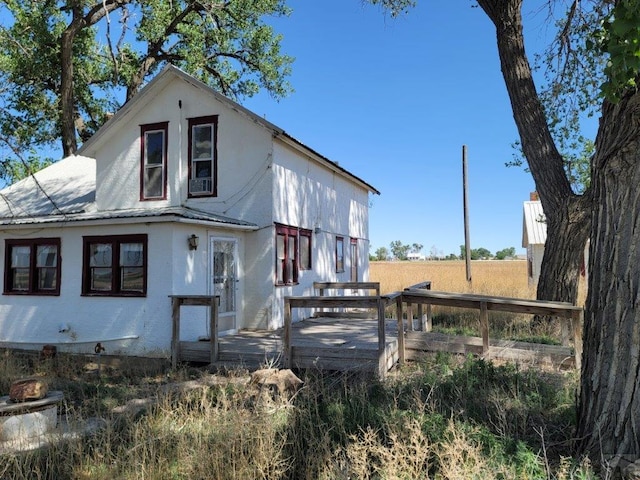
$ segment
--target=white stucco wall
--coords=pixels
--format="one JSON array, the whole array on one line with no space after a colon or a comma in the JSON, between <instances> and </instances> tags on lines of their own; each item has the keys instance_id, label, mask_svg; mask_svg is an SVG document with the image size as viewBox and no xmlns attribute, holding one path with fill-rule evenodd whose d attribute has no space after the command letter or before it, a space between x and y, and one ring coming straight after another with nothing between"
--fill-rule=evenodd
<instances>
[{"instance_id":1,"label":"white stucco wall","mask_svg":"<svg viewBox=\"0 0 640 480\"><path fill-rule=\"evenodd\" d=\"M0 307L0 339L17 348L38 348L47 343L56 344L60 349L84 353L92 353L96 342L101 342L109 354L126 353L132 355L156 356L163 357L169 354L171 334L171 309L168 295L172 288L173 267L169 251L175 247L169 225L129 225L96 226L89 228L72 227L39 229L25 235L25 231L17 232L18 238L60 237L61 241L61 287L59 296L17 295L3 295ZM126 234L148 234L148 285L146 297L118 297L82 296L82 255L83 235L121 235ZM3 233L3 238L16 238L11 230ZM3 259L5 246L3 241L0 246ZM60 333L61 326L68 327L68 331ZM120 340L126 337L138 337Z\"/></svg>"}]
</instances>

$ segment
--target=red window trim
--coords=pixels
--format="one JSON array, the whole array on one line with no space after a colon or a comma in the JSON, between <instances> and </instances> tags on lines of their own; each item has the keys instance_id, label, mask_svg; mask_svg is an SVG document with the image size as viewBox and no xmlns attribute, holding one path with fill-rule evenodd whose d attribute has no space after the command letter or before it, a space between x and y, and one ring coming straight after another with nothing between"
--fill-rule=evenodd
<instances>
[{"instance_id":1,"label":"red window trim","mask_svg":"<svg viewBox=\"0 0 640 480\"><path fill-rule=\"evenodd\" d=\"M148 236L145 234L133 234L131 235L83 236L83 243L82 289L82 296L135 297L146 297L147 291L148 267ZM119 271L120 273L119 259L120 245L124 243L141 243L143 246L143 287L142 292L129 291L121 289ZM90 245L96 243L113 244L112 262L113 280L111 291L103 291L91 290L90 265Z\"/></svg>"},{"instance_id":2,"label":"red window trim","mask_svg":"<svg viewBox=\"0 0 640 480\"><path fill-rule=\"evenodd\" d=\"M141 152L140 169L140 201L150 201L167 200L167 179L168 175L167 171L168 165L168 126L169 122L161 122L157 123L140 125L141 132L140 137ZM152 131L159 131L159 130L164 132L164 146L162 170L162 186L163 192L161 197L146 197L144 192L145 164L145 133Z\"/></svg>"},{"instance_id":3,"label":"red window trim","mask_svg":"<svg viewBox=\"0 0 640 480\"><path fill-rule=\"evenodd\" d=\"M4 295L29 295L56 296L60 296L61 268L61 243L60 238L37 238L33 239L5 239L5 248ZM51 290L41 290L37 288L37 275L35 275L37 262L37 247L43 245L52 245L57 248L56 271L56 288ZM12 288L11 267L11 254L13 246L30 246L29 283L29 290L15 290Z\"/></svg>"},{"instance_id":4,"label":"red window trim","mask_svg":"<svg viewBox=\"0 0 640 480\"><path fill-rule=\"evenodd\" d=\"M207 116L188 118L188 177L187 184L188 198L217 197L217 173L218 169L217 162L218 158L217 149L217 141L218 115L210 115L212 116ZM192 178L192 152L193 126L207 125L208 124L213 125L213 143L212 176L212 193L196 194L191 194L190 182Z\"/></svg>"},{"instance_id":5,"label":"red window trim","mask_svg":"<svg viewBox=\"0 0 640 480\"><path fill-rule=\"evenodd\" d=\"M336 236L335 255L336 269L336 273L345 273L345 258L344 241L344 237L340 236ZM340 243L342 246L342 254L341 265L339 261L338 246Z\"/></svg>"},{"instance_id":6,"label":"red window trim","mask_svg":"<svg viewBox=\"0 0 640 480\"><path fill-rule=\"evenodd\" d=\"M295 227L292 227L280 224L275 224L275 255L276 269L274 273L275 275L275 284L278 286L298 285L299 273L299 248L298 235L299 229ZM296 256L293 263L293 270L291 274L292 278L287 278L286 272L286 268L289 258L289 242L292 238L294 242L294 253ZM280 260L278 257L278 250L277 245L279 236L284 236L284 259ZM281 266L282 272L282 281L279 280L278 275L278 262L284 262Z\"/></svg>"}]
</instances>

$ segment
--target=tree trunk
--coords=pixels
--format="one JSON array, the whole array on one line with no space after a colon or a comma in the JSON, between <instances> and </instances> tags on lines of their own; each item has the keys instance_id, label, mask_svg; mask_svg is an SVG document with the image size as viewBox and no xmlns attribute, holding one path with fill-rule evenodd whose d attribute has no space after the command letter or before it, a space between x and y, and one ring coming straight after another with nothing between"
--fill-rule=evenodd
<instances>
[{"instance_id":1,"label":"tree trunk","mask_svg":"<svg viewBox=\"0 0 640 480\"><path fill-rule=\"evenodd\" d=\"M536 298L543 300L565 301L576 304L577 300L580 264L589 231L589 209L590 195L588 191L582 197L574 194L564 169L564 159L557 149L550 132L543 107L539 99L525 51L521 13L522 0L479 0L478 3L496 26L497 40L502 72L512 105L514 119L518 128L524 155L529 165L545 213L547 225L547 237Z\"/></svg>"},{"instance_id":2,"label":"tree trunk","mask_svg":"<svg viewBox=\"0 0 640 480\"><path fill-rule=\"evenodd\" d=\"M545 248L537 290L537 298L541 300L562 301L577 304L580 269L586 244L589 235L590 211L582 204L589 200L584 197L572 196L562 204L562 208L547 215L547 236Z\"/></svg>"},{"instance_id":3,"label":"tree trunk","mask_svg":"<svg viewBox=\"0 0 640 480\"><path fill-rule=\"evenodd\" d=\"M73 87L73 43L76 32L75 28L69 27L61 34L60 49L61 75L60 92L60 119L63 153L63 158L73 154L77 151L77 142L75 126L74 96Z\"/></svg>"},{"instance_id":4,"label":"tree trunk","mask_svg":"<svg viewBox=\"0 0 640 480\"><path fill-rule=\"evenodd\" d=\"M602 462L619 476L619 469L640 456L640 332L640 93L630 93L615 105L605 103L596 145L596 156L592 163L592 180L594 203L592 216L589 290L587 300L584 331L584 353L578 413L578 451Z\"/></svg>"}]
</instances>

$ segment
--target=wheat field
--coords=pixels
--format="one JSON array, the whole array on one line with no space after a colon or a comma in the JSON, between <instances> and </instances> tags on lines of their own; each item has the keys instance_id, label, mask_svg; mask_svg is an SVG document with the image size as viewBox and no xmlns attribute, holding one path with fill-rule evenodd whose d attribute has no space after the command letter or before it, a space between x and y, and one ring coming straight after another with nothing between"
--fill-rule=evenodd
<instances>
[{"instance_id":1,"label":"wheat field","mask_svg":"<svg viewBox=\"0 0 640 480\"><path fill-rule=\"evenodd\" d=\"M381 262L375 261L370 263L370 280L381 284L381 292L388 293L401 290L415 284L428 280L432 282L431 290L453 292L482 294L523 298L535 298L535 286L528 285L527 274L527 262L522 260L504 261L471 261L471 283L467 282L465 261L418 261L412 262L402 261Z\"/></svg>"}]
</instances>

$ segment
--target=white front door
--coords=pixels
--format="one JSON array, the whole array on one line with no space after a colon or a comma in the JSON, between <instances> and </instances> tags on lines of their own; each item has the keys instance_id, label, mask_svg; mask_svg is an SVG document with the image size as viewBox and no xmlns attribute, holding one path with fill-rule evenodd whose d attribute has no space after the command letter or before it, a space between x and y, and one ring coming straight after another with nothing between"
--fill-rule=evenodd
<instances>
[{"instance_id":1,"label":"white front door","mask_svg":"<svg viewBox=\"0 0 640 480\"><path fill-rule=\"evenodd\" d=\"M211 265L210 295L218 295L220 299L219 308L219 335L237 332L236 317L236 297L239 281L238 277L237 250L237 240L230 238L210 237L210 252L212 252Z\"/></svg>"}]
</instances>

